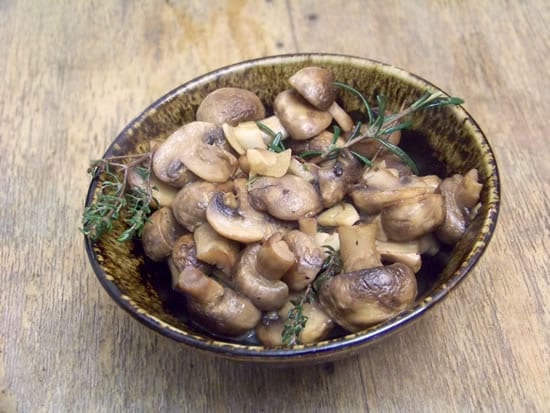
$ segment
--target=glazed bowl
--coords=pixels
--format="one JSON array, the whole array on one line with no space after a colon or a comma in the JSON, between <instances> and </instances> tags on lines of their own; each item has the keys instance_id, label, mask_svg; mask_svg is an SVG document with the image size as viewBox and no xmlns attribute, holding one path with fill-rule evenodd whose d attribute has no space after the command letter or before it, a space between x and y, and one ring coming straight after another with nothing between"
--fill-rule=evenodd
<instances>
[{"instance_id":1,"label":"glazed bowl","mask_svg":"<svg viewBox=\"0 0 550 413\"><path fill-rule=\"evenodd\" d=\"M373 343L401 331L450 294L462 280L473 274L472 270L487 247L495 227L499 208L499 177L493 152L485 136L471 116L460 106L446 106L415 113L413 126L403 136L401 145L417 163L422 174L436 173L441 176L464 172L476 167L483 185L480 210L464 236L454 247L445 249L432 259L426 260L418 276L418 293L415 303L397 316L358 333L341 335L312 345L299 345L292 348L268 348L244 341L236 342L210 335L192 323L171 290L169 272L165 265L151 262L145 258L139 241L119 243L114 235L106 234L97 243L85 238L87 254L97 277L110 296L133 317L153 330L197 350L235 360L283 365L329 361L351 355ZM183 84L155 101L124 128L105 153L104 157L143 152L149 140L164 139L183 124L193 120L199 103L211 90L228 86L244 88L255 92L270 111L276 93L288 88L287 78L304 66L317 65L330 69L338 80L352 85L372 101L377 94L385 94L392 110L397 110L402 102L412 100L426 91L441 90L424 79L393 66L362 58L341 55L319 54L295 54L262 58L235 64L214 71ZM341 105L349 111L358 110L360 103L356 97L340 91L338 99ZM98 182L97 176L91 182L85 205L92 201Z\"/></svg>"}]
</instances>

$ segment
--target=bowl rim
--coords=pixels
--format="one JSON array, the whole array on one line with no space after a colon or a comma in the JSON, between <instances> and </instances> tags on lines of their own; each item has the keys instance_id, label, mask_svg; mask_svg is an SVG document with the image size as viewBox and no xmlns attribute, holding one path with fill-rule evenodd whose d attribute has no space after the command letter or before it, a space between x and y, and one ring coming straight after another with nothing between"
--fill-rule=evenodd
<instances>
[{"instance_id":1,"label":"bowl rim","mask_svg":"<svg viewBox=\"0 0 550 413\"><path fill-rule=\"evenodd\" d=\"M293 362L308 359L314 354L317 360L338 358L338 354L347 355L401 330L401 326L412 325L411 321L415 320L439 303L461 282L477 263L485 251L494 232L498 218L500 207L500 178L494 152L485 135L475 120L460 104L452 109L470 122L473 134L485 148L484 157L490 170L489 205L482 223L482 229L476 236L472 248L462 260L460 265L452 274L446 282L414 306L405 310L396 317L362 331L313 344L299 345L292 348L267 348L223 341L200 336L172 326L143 310L121 291L100 266L93 248L93 242L84 235L85 248L88 258L97 277L101 284L114 301L135 319L160 334L204 352L240 361L263 362ZM181 94L197 85L231 72L240 72L251 66L280 64L309 61L314 64L319 64L331 62L378 66L387 70L394 71L397 75L443 92L448 95L444 90L418 75L407 71L399 67L368 58L344 54L326 53L293 53L275 55L246 60L221 67L196 77L179 85L157 99L125 125L108 147L102 157L109 156L116 148L118 140L142 121L161 104ZM90 204L96 188L97 178L93 177L90 183L84 205Z\"/></svg>"}]
</instances>

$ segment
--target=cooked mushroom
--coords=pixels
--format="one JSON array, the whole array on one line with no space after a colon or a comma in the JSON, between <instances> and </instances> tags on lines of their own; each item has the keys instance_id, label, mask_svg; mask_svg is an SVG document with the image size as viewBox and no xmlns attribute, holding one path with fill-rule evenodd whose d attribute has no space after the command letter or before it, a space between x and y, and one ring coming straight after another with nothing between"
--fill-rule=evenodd
<instances>
[{"instance_id":1,"label":"cooked mushroom","mask_svg":"<svg viewBox=\"0 0 550 413\"><path fill-rule=\"evenodd\" d=\"M262 149L266 148L266 144L262 138L259 127L257 126L255 122L245 122L233 127L226 123L224 123L222 127L225 137L232 148L240 155L245 154L247 149Z\"/></svg>"},{"instance_id":2,"label":"cooked mushroom","mask_svg":"<svg viewBox=\"0 0 550 413\"><path fill-rule=\"evenodd\" d=\"M273 272L258 265L258 256L263 247L258 242L247 246L242 252L234 272L233 279L234 284L239 291L250 299L260 310L267 311L278 310L285 302L289 294L288 285L279 280L284 273L275 268L270 268Z\"/></svg>"},{"instance_id":3,"label":"cooked mushroom","mask_svg":"<svg viewBox=\"0 0 550 413\"><path fill-rule=\"evenodd\" d=\"M204 181L196 181L184 186L177 194L172 204L172 210L177 221L189 231L193 231L199 226L206 222L206 210L210 200L215 193L221 191L228 191L232 189L232 183L228 182L221 184L216 184Z\"/></svg>"},{"instance_id":4,"label":"cooked mushroom","mask_svg":"<svg viewBox=\"0 0 550 413\"><path fill-rule=\"evenodd\" d=\"M177 290L183 292L187 298L187 307L195 320L216 333L231 336L238 336L255 327L261 317L261 313L249 299L229 288L224 286L217 281L207 276L198 269L192 266L187 266L180 273L175 284Z\"/></svg>"},{"instance_id":5,"label":"cooked mushroom","mask_svg":"<svg viewBox=\"0 0 550 413\"><path fill-rule=\"evenodd\" d=\"M299 140L303 140L311 138L317 135L329 126L332 120L332 116L328 112L319 110L312 106L297 93L293 90L287 90L278 94L274 102L274 110L281 123L293 139Z\"/></svg>"},{"instance_id":6,"label":"cooked mushroom","mask_svg":"<svg viewBox=\"0 0 550 413\"><path fill-rule=\"evenodd\" d=\"M300 153L308 151L320 151L325 152L332 143L334 135L333 133L325 130L310 139L297 141L295 140L290 140L287 145L292 149L293 153ZM343 146L345 143L345 139L341 136L339 136L336 141L333 145L338 146ZM321 159L318 157L313 157L309 159L309 162L317 162Z\"/></svg>"},{"instance_id":7,"label":"cooked mushroom","mask_svg":"<svg viewBox=\"0 0 550 413\"><path fill-rule=\"evenodd\" d=\"M457 242L462 236L466 230L468 222L468 210L473 207L479 200L482 185L477 182L478 178L477 170L473 169L464 176L457 174L445 179L440 185L439 189L444 198L445 216L443 224L437 231L437 235L438 239L447 244L451 245Z\"/></svg>"},{"instance_id":8,"label":"cooked mushroom","mask_svg":"<svg viewBox=\"0 0 550 413\"><path fill-rule=\"evenodd\" d=\"M163 260L171 254L176 239L186 231L176 222L171 210L169 207L163 207L152 214L144 226L142 234L142 243L145 254L151 259L155 261Z\"/></svg>"},{"instance_id":9,"label":"cooked mushroom","mask_svg":"<svg viewBox=\"0 0 550 413\"><path fill-rule=\"evenodd\" d=\"M182 178L190 171L206 181L223 183L227 181L235 171L237 167L237 160L226 148L226 142L221 128L211 123L194 121L183 126L171 135L167 139L154 153L152 166L155 174L159 179L173 185L182 186L190 180Z\"/></svg>"},{"instance_id":10,"label":"cooked mushroom","mask_svg":"<svg viewBox=\"0 0 550 413\"><path fill-rule=\"evenodd\" d=\"M324 211L317 216L317 221L320 225L325 226L329 226L333 227L340 226L350 226L354 224L359 221L360 217L357 211L352 204L343 202L336 205Z\"/></svg>"},{"instance_id":11,"label":"cooked mushroom","mask_svg":"<svg viewBox=\"0 0 550 413\"><path fill-rule=\"evenodd\" d=\"M335 100L328 109L328 111L332 116L334 120L340 127L344 132L348 132L352 130L354 126L353 120L345 110L344 110Z\"/></svg>"},{"instance_id":12,"label":"cooked mushroom","mask_svg":"<svg viewBox=\"0 0 550 413\"><path fill-rule=\"evenodd\" d=\"M171 255L168 259L168 265L170 270L172 282L172 288L176 289L177 280L179 275L184 268L188 266L192 266L203 272L208 272L209 268L207 264L199 260L197 257L193 234L184 234L177 238L174 244Z\"/></svg>"},{"instance_id":13,"label":"cooked mushroom","mask_svg":"<svg viewBox=\"0 0 550 413\"><path fill-rule=\"evenodd\" d=\"M249 187L249 191L248 195L250 203L256 210L263 211L267 211L270 215L282 220L290 221L297 220L303 217L312 216L319 212L322 208L320 197L313 185L299 177L289 174L280 178L262 177L255 180Z\"/></svg>"},{"instance_id":14,"label":"cooked mushroom","mask_svg":"<svg viewBox=\"0 0 550 413\"><path fill-rule=\"evenodd\" d=\"M248 121L259 120L265 118L265 109L260 99L253 92L240 88L227 87L217 89L209 93L202 101L196 113L196 120L200 121L213 123L220 126L225 123L234 126L241 122Z\"/></svg>"},{"instance_id":15,"label":"cooked mushroom","mask_svg":"<svg viewBox=\"0 0 550 413\"><path fill-rule=\"evenodd\" d=\"M359 224L351 226L342 226L337 229L339 237L340 247L340 253L343 263L343 268L345 272L349 272L367 268L375 267L381 265L380 256L376 248L376 238L377 229L376 225L370 224Z\"/></svg>"},{"instance_id":16,"label":"cooked mushroom","mask_svg":"<svg viewBox=\"0 0 550 413\"><path fill-rule=\"evenodd\" d=\"M208 223L204 223L195 229L193 236L196 247L196 254L197 258L220 269L226 276L230 276L233 268L237 261L240 250L239 244L234 241L226 239L217 233Z\"/></svg>"},{"instance_id":17,"label":"cooked mushroom","mask_svg":"<svg viewBox=\"0 0 550 413\"><path fill-rule=\"evenodd\" d=\"M292 267L284 274L283 281L288 284L289 288L294 291L300 291L306 287L309 283L313 281L320 270L324 260L324 254L321 248L316 245L311 237L298 230L292 230L285 235L284 239L295 256L296 260Z\"/></svg>"},{"instance_id":18,"label":"cooked mushroom","mask_svg":"<svg viewBox=\"0 0 550 413\"><path fill-rule=\"evenodd\" d=\"M295 262L295 257L288 245L283 239L283 233L277 232L271 236L262 244L262 248L258 251L256 267L258 268L263 277L272 280L279 280L292 266Z\"/></svg>"},{"instance_id":19,"label":"cooked mushroom","mask_svg":"<svg viewBox=\"0 0 550 413\"><path fill-rule=\"evenodd\" d=\"M323 206L328 208L342 201L345 196L349 186L356 182L361 172L361 163L347 150L342 150L337 159L322 165L318 172L318 180Z\"/></svg>"},{"instance_id":20,"label":"cooked mushroom","mask_svg":"<svg viewBox=\"0 0 550 413\"><path fill-rule=\"evenodd\" d=\"M388 152L380 143L373 139L364 139L352 145L350 149L370 159L374 157L377 153L383 157ZM383 138L390 143L396 145L400 144L401 136L401 131L397 130L392 133L388 136ZM369 126L365 123L360 129L360 133L366 133Z\"/></svg>"},{"instance_id":21,"label":"cooked mushroom","mask_svg":"<svg viewBox=\"0 0 550 413\"><path fill-rule=\"evenodd\" d=\"M309 66L301 69L291 76L288 80L291 86L306 100L312 105L319 110L324 111L328 110L336 98L336 88L333 83L335 79L331 71L321 67L313 66Z\"/></svg>"},{"instance_id":22,"label":"cooked mushroom","mask_svg":"<svg viewBox=\"0 0 550 413\"><path fill-rule=\"evenodd\" d=\"M234 188L236 195L232 192L218 192L214 194L209 203L207 208L206 215L208 223L213 227L215 231L226 238L246 243L259 241L280 230L287 230L285 225L266 214L256 210L249 204L247 189L247 184L245 179L234 179Z\"/></svg>"},{"instance_id":23,"label":"cooked mushroom","mask_svg":"<svg viewBox=\"0 0 550 413\"><path fill-rule=\"evenodd\" d=\"M412 241L399 243L387 241L380 241L376 240L376 249L384 263L392 263L399 262L405 264L416 273L420 270L422 264L419 241Z\"/></svg>"},{"instance_id":24,"label":"cooked mushroom","mask_svg":"<svg viewBox=\"0 0 550 413\"><path fill-rule=\"evenodd\" d=\"M317 300L310 302L302 304L303 314L307 318L307 322L298 336L299 343L304 344L314 343L322 340L326 338L335 325L334 321L329 317L319 304ZM284 324L288 317L288 312L293 306L288 300L287 303L276 313L267 313L258 324L256 327L256 333L258 338L265 347L275 347L283 345L283 336Z\"/></svg>"},{"instance_id":25,"label":"cooked mushroom","mask_svg":"<svg viewBox=\"0 0 550 413\"><path fill-rule=\"evenodd\" d=\"M414 301L417 291L417 285L414 273L408 266L400 263L343 273L327 279L321 286L319 293L319 300L327 314L340 325L351 332L357 332L371 325L387 320L407 308Z\"/></svg>"},{"instance_id":26,"label":"cooked mushroom","mask_svg":"<svg viewBox=\"0 0 550 413\"><path fill-rule=\"evenodd\" d=\"M298 161L295 157L292 157L290 163L288 170L288 173L299 177L309 182L313 183L318 180L318 171L319 167L315 164L308 162L303 162Z\"/></svg>"},{"instance_id":27,"label":"cooked mushroom","mask_svg":"<svg viewBox=\"0 0 550 413\"><path fill-rule=\"evenodd\" d=\"M413 240L437 229L443 222L445 218L445 214L443 198L440 194L429 194L429 193L394 202L381 209L381 219L382 225L387 236L390 240L397 241L408 241Z\"/></svg>"}]
</instances>

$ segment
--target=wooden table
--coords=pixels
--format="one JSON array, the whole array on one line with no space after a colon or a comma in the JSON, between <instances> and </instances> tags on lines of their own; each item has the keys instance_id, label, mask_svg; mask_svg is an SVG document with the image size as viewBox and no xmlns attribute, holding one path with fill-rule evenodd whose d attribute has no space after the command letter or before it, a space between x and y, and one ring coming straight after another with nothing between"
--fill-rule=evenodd
<instances>
[{"instance_id":1,"label":"wooden table","mask_svg":"<svg viewBox=\"0 0 550 413\"><path fill-rule=\"evenodd\" d=\"M385 412L550 411L550 256L550 166L548 120L550 109L550 4L545 0L521 1L338 1L334 0L282 1L56 1L0 0L0 164L4 170L0 177L0 412L151 412L155 411L310 412L358 411ZM287 370L256 367L203 356L152 332L131 318L112 301L98 283L85 256L79 222L88 181L85 171L89 159L98 157L121 128L153 100L179 84L209 70L244 59L275 54L308 51L339 52L378 59L415 72L466 101L465 105L486 133L496 153L503 182L503 205L495 238L472 275L447 300L410 328L355 357L332 364Z\"/></svg>"}]
</instances>

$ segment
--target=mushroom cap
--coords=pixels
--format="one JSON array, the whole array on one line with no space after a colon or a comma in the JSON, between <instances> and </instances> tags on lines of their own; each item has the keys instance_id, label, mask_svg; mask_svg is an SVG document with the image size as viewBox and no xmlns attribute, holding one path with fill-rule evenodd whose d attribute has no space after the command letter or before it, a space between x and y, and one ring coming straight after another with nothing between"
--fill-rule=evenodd
<instances>
[{"instance_id":1,"label":"mushroom cap","mask_svg":"<svg viewBox=\"0 0 550 413\"><path fill-rule=\"evenodd\" d=\"M381 210L381 220L384 231L388 238L394 241L411 241L437 229L444 222L445 216L444 200L441 194L425 194L397 201L388 205Z\"/></svg>"},{"instance_id":2,"label":"mushroom cap","mask_svg":"<svg viewBox=\"0 0 550 413\"><path fill-rule=\"evenodd\" d=\"M209 202L206 213L207 220L214 230L226 238L246 243L259 241L269 236L278 231L286 231L287 229L284 224L276 220L269 215L256 210L249 205L248 197L246 179L234 179L234 185L236 194L219 192L215 193Z\"/></svg>"},{"instance_id":3,"label":"mushroom cap","mask_svg":"<svg viewBox=\"0 0 550 413\"><path fill-rule=\"evenodd\" d=\"M324 68L315 66L309 66L301 69L292 75L288 80L291 86L314 107L322 111L328 110L336 98L336 88L333 83L335 79L333 73Z\"/></svg>"},{"instance_id":4,"label":"mushroom cap","mask_svg":"<svg viewBox=\"0 0 550 413\"><path fill-rule=\"evenodd\" d=\"M182 170L189 171L207 181L223 183L227 181L236 170L238 163L236 158L225 148L226 144L222 129L211 123L195 121L183 126L170 135L165 142L158 147L153 156L153 161L152 165L155 175L162 181L173 184L181 181Z\"/></svg>"},{"instance_id":5,"label":"mushroom cap","mask_svg":"<svg viewBox=\"0 0 550 413\"><path fill-rule=\"evenodd\" d=\"M261 274L262 269L257 267L257 256L262 247L261 244L251 244L244 249L238 262L233 277L233 281L237 289L254 303L257 308L264 311L270 311L279 309L286 301L289 293L288 286L283 281L265 278Z\"/></svg>"},{"instance_id":6,"label":"mushroom cap","mask_svg":"<svg viewBox=\"0 0 550 413\"><path fill-rule=\"evenodd\" d=\"M400 263L395 264L339 274L330 278L322 284L319 293L319 299L326 313L340 325L351 332L357 332L369 326L386 320L398 314L413 302L417 293L417 285L414 273L408 266Z\"/></svg>"},{"instance_id":7,"label":"mushroom cap","mask_svg":"<svg viewBox=\"0 0 550 413\"><path fill-rule=\"evenodd\" d=\"M280 178L265 177L261 177L257 179L250 185L248 195L250 204L256 209L262 211L267 211L270 215L282 220L289 221L294 221L304 217L312 216L318 213L322 208L321 200L317 191L311 183L297 176L288 174Z\"/></svg>"},{"instance_id":8,"label":"mushroom cap","mask_svg":"<svg viewBox=\"0 0 550 413\"><path fill-rule=\"evenodd\" d=\"M285 90L277 95L274 102L274 111L283 126L292 138L298 140L303 140L311 138L317 135L329 126L332 121L332 115L325 111L320 111L311 105L294 90Z\"/></svg>"},{"instance_id":9,"label":"mushroom cap","mask_svg":"<svg viewBox=\"0 0 550 413\"><path fill-rule=\"evenodd\" d=\"M204 181L196 181L186 185L179 190L172 204L172 208L174 216L178 222L182 225L189 231L193 231L199 226L206 222L206 210L210 200L215 192L230 190L232 186L231 182L220 184L216 184Z\"/></svg>"},{"instance_id":10,"label":"mushroom cap","mask_svg":"<svg viewBox=\"0 0 550 413\"><path fill-rule=\"evenodd\" d=\"M141 239L144 251L147 256L154 261L160 261L168 257L171 253L175 242L178 237L186 231L179 225L172 214L172 210L168 207L163 207L152 214L144 225Z\"/></svg>"},{"instance_id":11,"label":"mushroom cap","mask_svg":"<svg viewBox=\"0 0 550 413\"><path fill-rule=\"evenodd\" d=\"M298 230L293 230L284 235L284 239L295 256L296 260L293 266L287 271L283 277L283 281L288 284L289 288L294 291L300 291L306 287L309 283L313 281L321 269L324 259L324 254L322 249L316 245L314 241L306 234Z\"/></svg>"},{"instance_id":12,"label":"mushroom cap","mask_svg":"<svg viewBox=\"0 0 550 413\"><path fill-rule=\"evenodd\" d=\"M241 88L226 87L217 89L209 93L202 101L196 113L196 120L200 121L209 122L220 126L225 123L234 126L241 122L248 121L259 120L265 118L265 109L261 101L255 93Z\"/></svg>"}]
</instances>

